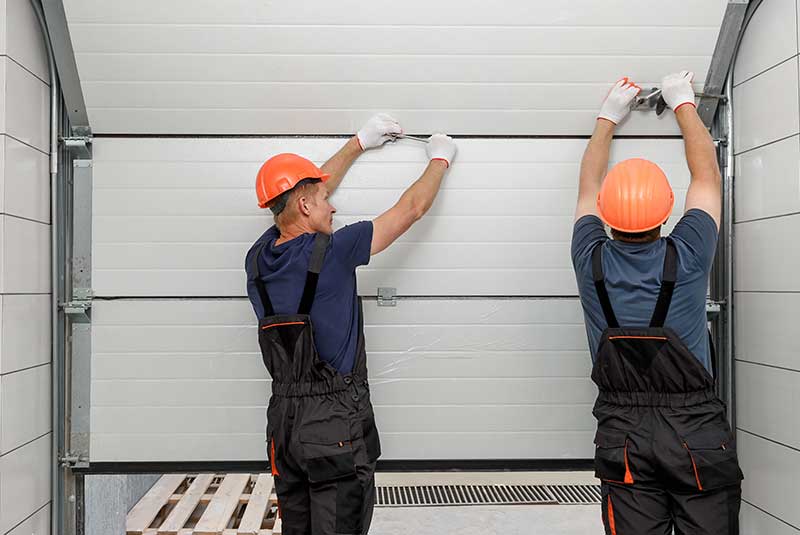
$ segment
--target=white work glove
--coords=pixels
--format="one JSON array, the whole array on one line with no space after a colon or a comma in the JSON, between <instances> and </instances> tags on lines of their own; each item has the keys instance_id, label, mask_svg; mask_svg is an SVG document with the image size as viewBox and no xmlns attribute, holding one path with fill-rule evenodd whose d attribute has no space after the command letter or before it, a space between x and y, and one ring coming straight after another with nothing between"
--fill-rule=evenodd
<instances>
[{"instance_id":1,"label":"white work glove","mask_svg":"<svg viewBox=\"0 0 800 535\"><path fill-rule=\"evenodd\" d=\"M430 160L443 160L447 165L449 167L455 156L457 149L455 142L452 138L444 134L435 134L428 138L426 146L426 151Z\"/></svg>"},{"instance_id":2,"label":"white work glove","mask_svg":"<svg viewBox=\"0 0 800 535\"><path fill-rule=\"evenodd\" d=\"M662 81L662 97L669 107L674 111L684 104L690 104L696 107L694 91L691 84L694 74L689 71L685 70L678 73L670 74L664 77Z\"/></svg>"},{"instance_id":3,"label":"white work glove","mask_svg":"<svg viewBox=\"0 0 800 535\"><path fill-rule=\"evenodd\" d=\"M631 104L642 89L626 77L624 77L616 82L609 92L601 107L598 117L612 122L617 125L627 116L631 109Z\"/></svg>"},{"instance_id":4,"label":"white work glove","mask_svg":"<svg viewBox=\"0 0 800 535\"><path fill-rule=\"evenodd\" d=\"M389 115L384 113L379 113L369 119L357 133L357 138L362 150L378 147L382 145L391 139L391 134L401 134L403 131L398 121Z\"/></svg>"}]
</instances>

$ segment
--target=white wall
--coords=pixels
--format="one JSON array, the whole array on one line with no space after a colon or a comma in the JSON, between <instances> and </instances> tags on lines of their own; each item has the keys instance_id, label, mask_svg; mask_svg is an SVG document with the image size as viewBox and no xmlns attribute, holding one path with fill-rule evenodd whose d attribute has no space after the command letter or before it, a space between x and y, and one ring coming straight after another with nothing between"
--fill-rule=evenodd
<instances>
[{"instance_id":1,"label":"white wall","mask_svg":"<svg viewBox=\"0 0 800 535\"><path fill-rule=\"evenodd\" d=\"M743 486L742 535L787 535L800 533L800 510L797 506L797 482L800 477L800 350L796 327L797 311L800 306L800 251L796 240L800 227L800 124L798 80L798 32L796 0L766 0L757 10L745 34L735 68L734 106L736 167L735 192L735 276L737 425L740 459L745 476Z\"/></svg>"},{"instance_id":2,"label":"white wall","mask_svg":"<svg viewBox=\"0 0 800 535\"><path fill-rule=\"evenodd\" d=\"M49 82L46 54L39 26L29 0L0 0L0 534L27 535L50 534L51 399L50 295L50 187L48 170L49 128Z\"/></svg>"},{"instance_id":3,"label":"white wall","mask_svg":"<svg viewBox=\"0 0 800 535\"><path fill-rule=\"evenodd\" d=\"M589 379L590 358L568 250L579 163L586 139L461 139L456 160L430 213L396 244L358 270L360 294L374 297L379 286L395 287L402 299L395 308L377 307L374 299L365 303L368 366L385 459L543 459L592 457L594 387ZM100 299L93 304L91 460L96 461L258 460L264 457L264 419L270 384L258 352L255 319L245 293L243 261L246 250L271 222L271 216L256 207L253 189L255 172L268 155L285 151L302 153L321 163L343 143L344 139L316 138L220 139L99 139L94 147L93 286ZM338 225L374 216L390 207L425 166L424 147L408 140L362 155L332 198ZM689 177L680 140L631 139L614 143L612 161L642 155L656 160L670 176L678 196L675 215L681 210Z\"/></svg>"},{"instance_id":4,"label":"white wall","mask_svg":"<svg viewBox=\"0 0 800 535\"><path fill-rule=\"evenodd\" d=\"M135 6L101 0L66 0L65 7L90 119L95 133L156 134L339 134L352 132L376 109L395 113L412 133L564 135L590 134L597 107L609 84L626 74L649 88L666 73L687 68L696 72L699 90L706 74L727 0L670 0L668 10L660 0L627 0L623 1L569 0L556 2L507 0L501 4L471 0L338 1L262 2L247 0L216 2L138 0ZM677 126L670 113L657 121L637 111L622 129L625 134L678 134Z\"/></svg>"}]
</instances>

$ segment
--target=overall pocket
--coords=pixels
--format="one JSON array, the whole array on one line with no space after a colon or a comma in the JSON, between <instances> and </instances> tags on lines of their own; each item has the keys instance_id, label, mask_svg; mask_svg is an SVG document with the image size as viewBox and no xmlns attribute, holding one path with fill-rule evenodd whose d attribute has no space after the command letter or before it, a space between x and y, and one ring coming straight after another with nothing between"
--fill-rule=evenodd
<instances>
[{"instance_id":1,"label":"overall pocket","mask_svg":"<svg viewBox=\"0 0 800 535\"><path fill-rule=\"evenodd\" d=\"M594 463L596 477L602 480L615 483L630 484L634 483L628 460L628 447L629 441L625 432L619 431L598 430L594 440L596 447Z\"/></svg>"},{"instance_id":2,"label":"overall pocket","mask_svg":"<svg viewBox=\"0 0 800 535\"><path fill-rule=\"evenodd\" d=\"M683 439L683 445L688 454L697 488L702 491L736 484L744 478L739 466L737 455L731 431L713 426L707 426L686 435Z\"/></svg>"},{"instance_id":3,"label":"overall pocket","mask_svg":"<svg viewBox=\"0 0 800 535\"><path fill-rule=\"evenodd\" d=\"M331 481L356 476L356 469L348 421L339 417L326 421L318 421L303 426L299 432L299 441L301 445L309 480L313 483Z\"/></svg>"},{"instance_id":4,"label":"overall pocket","mask_svg":"<svg viewBox=\"0 0 800 535\"><path fill-rule=\"evenodd\" d=\"M371 463L377 460L381 454L381 448L379 434L375 422L374 414L370 406L370 410L365 413L363 418L361 421L361 430L366 447L367 461Z\"/></svg>"}]
</instances>

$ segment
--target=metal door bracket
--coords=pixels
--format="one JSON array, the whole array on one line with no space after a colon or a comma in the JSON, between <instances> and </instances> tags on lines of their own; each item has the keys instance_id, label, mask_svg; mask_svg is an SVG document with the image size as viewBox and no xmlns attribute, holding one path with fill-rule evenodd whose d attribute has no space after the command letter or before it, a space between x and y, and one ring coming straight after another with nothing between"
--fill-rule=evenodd
<instances>
[{"instance_id":1,"label":"metal door bracket","mask_svg":"<svg viewBox=\"0 0 800 535\"><path fill-rule=\"evenodd\" d=\"M396 306L397 302L397 293L396 288L388 287L379 287L378 290L377 302L378 306L382 306L386 307L391 306Z\"/></svg>"},{"instance_id":2,"label":"metal door bracket","mask_svg":"<svg viewBox=\"0 0 800 535\"><path fill-rule=\"evenodd\" d=\"M716 301L708 299L706 303L706 308L707 318L710 320L719 315L721 311L726 305L725 301Z\"/></svg>"},{"instance_id":3,"label":"metal door bracket","mask_svg":"<svg viewBox=\"0 0 800 535\"><path fill-rule=\"evenodd\" d=\"M79 159L91 159L91 150L92 136L74 136L70 137L60 138L66 148Z\"/></svg>"},{"instance_id":4,"label":"metal door bracket","mask_svg":"<svg viewBox=\"0 0 800 535\"><path fill-rule=\"evenodd\" d=\"M61 456L58 460L61 467L67 468L74 469L89 468L89 458L80 456L71 452L66 453L68 454Z\"/></svg>"},{"instance_id":5,"label":"metal door bracket","mask_svg":"<svg viewBox=\"0 0 800 535\"><path fill-rule=\"evenodd\" d=\"M61 305L65 314L73 316L73 321L81 322L90 321L89 315L89 311L92 305L93 293L92 289L82 288L75 288L73 294L73 299Z\"/></svg>"}]
</instances>

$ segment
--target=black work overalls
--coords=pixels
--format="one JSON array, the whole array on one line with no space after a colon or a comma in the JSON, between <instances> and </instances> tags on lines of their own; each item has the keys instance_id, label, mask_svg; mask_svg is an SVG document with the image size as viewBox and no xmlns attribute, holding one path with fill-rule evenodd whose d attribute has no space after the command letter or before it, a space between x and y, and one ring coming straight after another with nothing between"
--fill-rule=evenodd
<instances>
[{"instance_id":1,"label":"black work overalls","mask_svg":"<svg viewBox=\"0 0 800 535\"><path fill-rule=\"evenodd\" d=\"M344 376L319 358L314 341L313 328L309 314L314 300L318 279L331 236L317 233L315 240L302 298L297 314L275 314L258 268L258 259L265 244L261 245L252 257L251 275L265 311L264 317L259 320L259 341L264 363L272 379L272 393L267 412L267 450L279 503L284 535L362 534L368 531L374 504L374 471L380 448L368 387L362 310L359 310L359 341L353 373Z\"/></svg>"},{"instance_id":2,"label":"black work overalls","mask_svg":"<svg viewBox=\"0 0 800 535\"><path fill-rule=\"evenodd\" d=\"M661 288L649 328L619 327L606 289L602 263L602 243L594 249L592 259L593 280L608 326L601 335L592 374L599 393L593 412L598 422L595 461L596 476L602 480L603 519L607 535L671 535L673 526L677 535L737 535L742 475L738 464L734 437L726 420L725 404L717 397L713 378L674 331L664 325L670 305L677 275L677 250L668 237Z\"/></svg>"}]
</instances>

